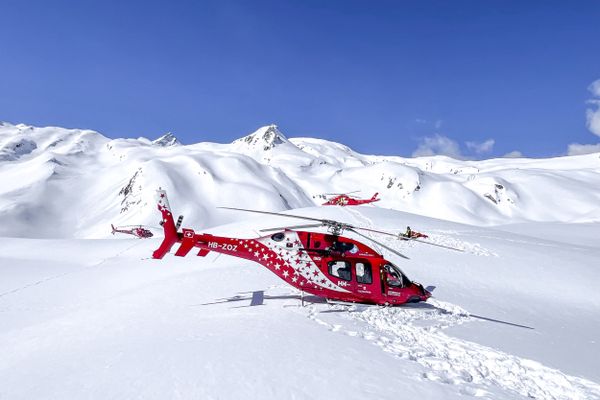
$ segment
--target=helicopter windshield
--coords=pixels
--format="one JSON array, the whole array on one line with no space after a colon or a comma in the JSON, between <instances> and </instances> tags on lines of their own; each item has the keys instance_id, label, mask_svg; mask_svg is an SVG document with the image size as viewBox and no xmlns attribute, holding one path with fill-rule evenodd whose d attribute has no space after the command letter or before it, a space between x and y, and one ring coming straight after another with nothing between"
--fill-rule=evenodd
<instances>
[{"instance_id":1,"label":"helicopter windshield","mask_svg":"<svg viewBox=\"0 0 600 400\"><path fill-rule=\"evenodd\" d=\"M391 263L387 263L383 267L385 274L387 284L391 287L403 287L409 284L408 278L404 275L400 269Z\"/></svg>"}]
</instances>

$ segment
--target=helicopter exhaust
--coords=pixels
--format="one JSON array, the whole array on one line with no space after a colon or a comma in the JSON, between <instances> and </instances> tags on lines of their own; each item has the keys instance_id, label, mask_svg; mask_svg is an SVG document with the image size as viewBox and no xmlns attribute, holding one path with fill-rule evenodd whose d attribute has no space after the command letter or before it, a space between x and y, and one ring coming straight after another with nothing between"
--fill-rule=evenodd
<instances>
[{"instance_id":1,"label":"helicopter exhaust","mask_svg":"<svg viewBox=\"0 0 600 400\"><path fill-rule=\"evenodd\" d=\"M182 215L180 215L177 220L175 227L176 231L179 231L179 229L181 226L184 216Z\"/></svg>"}]
</instances>

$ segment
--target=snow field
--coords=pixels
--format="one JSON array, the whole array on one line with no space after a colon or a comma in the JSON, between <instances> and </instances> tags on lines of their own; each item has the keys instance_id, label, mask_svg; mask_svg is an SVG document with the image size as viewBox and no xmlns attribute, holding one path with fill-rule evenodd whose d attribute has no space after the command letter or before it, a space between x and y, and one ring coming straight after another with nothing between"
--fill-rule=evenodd
<instances>
[{"instance_id":1,"label":"snow field","mask_svg":"<svg viewBox=\"0 0 600 400\"><path fill-rule=\"evenodd\" d=\"M600 255L600 154L539 160L515 159L464 161L441 157L405 158L362 155L341 144L308 138L287 139L272 125L229 144L200 143L183 147L171 136L153 142L147 139L108 139L93 131L0 124L0 363L0 399L66 398L347 399L461 399L473 397L493 399L600 399L600 304L598 262ZM428 303L396 308L330 305L317 302L300 306L299 294L257 264L224 256L149 259L161 236L147 240L111 237L109 225L143 224L156 227L159 218L153 193L159 185L167 190L174 213L185 215L183 226L241 238L256 237L259 229L299 223L294 219L259 217L215 208L221 206L261 209L337 220L371 228L403 233L407 226L430 235L428 243L459 248L462 252L381 236L375 238L411 258L408 262L382 250L385 257L399 266L412 280L437 287ZM320 207L319 193L359 190L362 198L379 191L382 202L353 208ZM252 291L265 291L265 305L249 307Z\"/></svg>"}]
</instances>

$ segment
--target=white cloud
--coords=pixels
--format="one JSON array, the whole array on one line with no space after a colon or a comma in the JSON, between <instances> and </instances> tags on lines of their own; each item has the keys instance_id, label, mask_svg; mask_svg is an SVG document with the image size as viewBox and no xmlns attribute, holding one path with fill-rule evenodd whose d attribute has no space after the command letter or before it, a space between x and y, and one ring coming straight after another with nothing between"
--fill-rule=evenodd
<instances>
[{"instance_id":1,"label":"white cloud","mask_svg":"<svg viewBox=\"0 0 600 400\"><path fill-rule=\"evenodd\" d=\"M590 131L595 135L600 136L600 101L590 101L590 103L595 103L599 107L595 110L591 109L586 109L587 122L587 126Z\"/></svg>"},{"instance_id":2,"label":"white cloud","mask_svg":"<svg viewBox=\"0 0 600 400\"><path fill-rule=\"evenodd\" d=\"M477 154L481 154L491 152L496 141L493 139L489 139L481 143L470 141L465 142L466 145L469 150L473 151Z\"/></svg>"},{"instance_id":3,"label":"white cloud","mask_svg":"<svg viewBox=\"0 0 600 400\"><path fill-rule=\"evenodd\" d=\"M443 155L459 159L463 158L460 149L459 144L455 141L445 136L435 134L434 136L422 138L422 142L412 154L413 157Z\"/></svg>"},{"instance_id":4,"label":"white cloud","mask_svg":"<svg viewBox=\"0 0 600 400\"><path fill-rule=\"evenodd\" d=\"M586 110L587 127L591 133L600 137L600 78L589 85L588 89L592 94L593 98L586 102L592 106ZM567 155L580 155L600 152L600 143L596 144L586 144L572 143L568 145Z\"/></svg>"},{"instance_id":5,"label":"white cloud","mask_svg":"<svg viewBox=\"0 0 600 400\"><path fill-rule=\"evenodd\" d=\"M573 155L581 155L593 153L600 152L600 143L598 144L585 144L573 143L568 146L568 155L572 156Z\"/></svg>"},{"instance_id":6,"label":"white cloud","mask_svg":"<svg viewBox=\"0 0 600 400\"><path fill-rule=\"evenodd\" d=\"M516 151L512 151L502 156L504 158L522 158L523 156L523 155L520 151L514 150Z\"/></svg>"},{"instance_id":7,"label":"white cloud","mask_svg":"<svg viewBox=\"0 0 600 400\"><path fill-rule=\"evenodd\" d=\"M588 89L592 94L595 98L588 101L588 104L592 104L592 107L586 110L587 124L588 129L595 135L600 136L600 79L592 83L588 88Z\"/></svg>"},{"instance_id":8,"label":"white cloud","mask_svg":"<svg viewBox=\"0 0 600 400\"><path fill-rule=\"evenodd\" d=\"M417 148L412 154L413 157L443 155L458 159L465 159L470 158L462 153L461 147L458 142L448 137L436 133L434 135L421 138L421 142ZM480 155L491 152L495 143L495 139L489 139L481 143L472 141L464 142L467 148L471 154Z\"/></svg>"},{"instance_id":9,"label":"white cloud","mask_svg":"<svg viewBox=\"0 0 600 400\"><path fill-rule=\"evenodd\" d=\"M588 89L595 97L599 97L600 99L600 79L599 79L595 81L588 87Z\"/></svg>"},{"instance_id":10,"label":"white cloud","mask_svg":"<svg viewBox=\"0 0 600 400\"><path fill-rule=\"evenodd\" d=\"M427 125L433 127L436 131L440 129L442 125L443 121L444 120L438 120L440 119L434 121L426 120L428 119L417 118L416 120L415 118L415 123L422 125Z\"/></svg>"}]
</instances>

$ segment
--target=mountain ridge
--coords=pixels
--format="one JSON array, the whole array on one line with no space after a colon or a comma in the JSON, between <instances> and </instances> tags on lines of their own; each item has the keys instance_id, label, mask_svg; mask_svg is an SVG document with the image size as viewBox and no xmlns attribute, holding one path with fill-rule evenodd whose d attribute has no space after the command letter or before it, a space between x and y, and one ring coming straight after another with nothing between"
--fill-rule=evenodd
<instances>
[{"instance_id":1,"label":"mountain ridge","mask_svg":"<svg viewBox=\"0 0 600 400\"><path fill-rule=\"evenodd\" d=\"M378 191L382 200L375 206L474 225L503 225L530 221L553 222L596 222L600 221L600 154L535 159L519 158L467 161L441 156L411 158L360 154L342 144L314 138L287 138L276 125L267 125L229 144L204 142L182 146L171 133L153 141L146 139L110 139L95 131L3 123L0 128L0 217L9 223L0 228L0 235L27 237L106 237L110 223L157 225L153 191L160 186L168 190L177 211L185 214L187 223L199 228L232 222L234 217L214 207L229 206L279 211L313 206L323 203L320 193L362 190L357 196L365 198Z\"/></svg>"}]
</instances>

